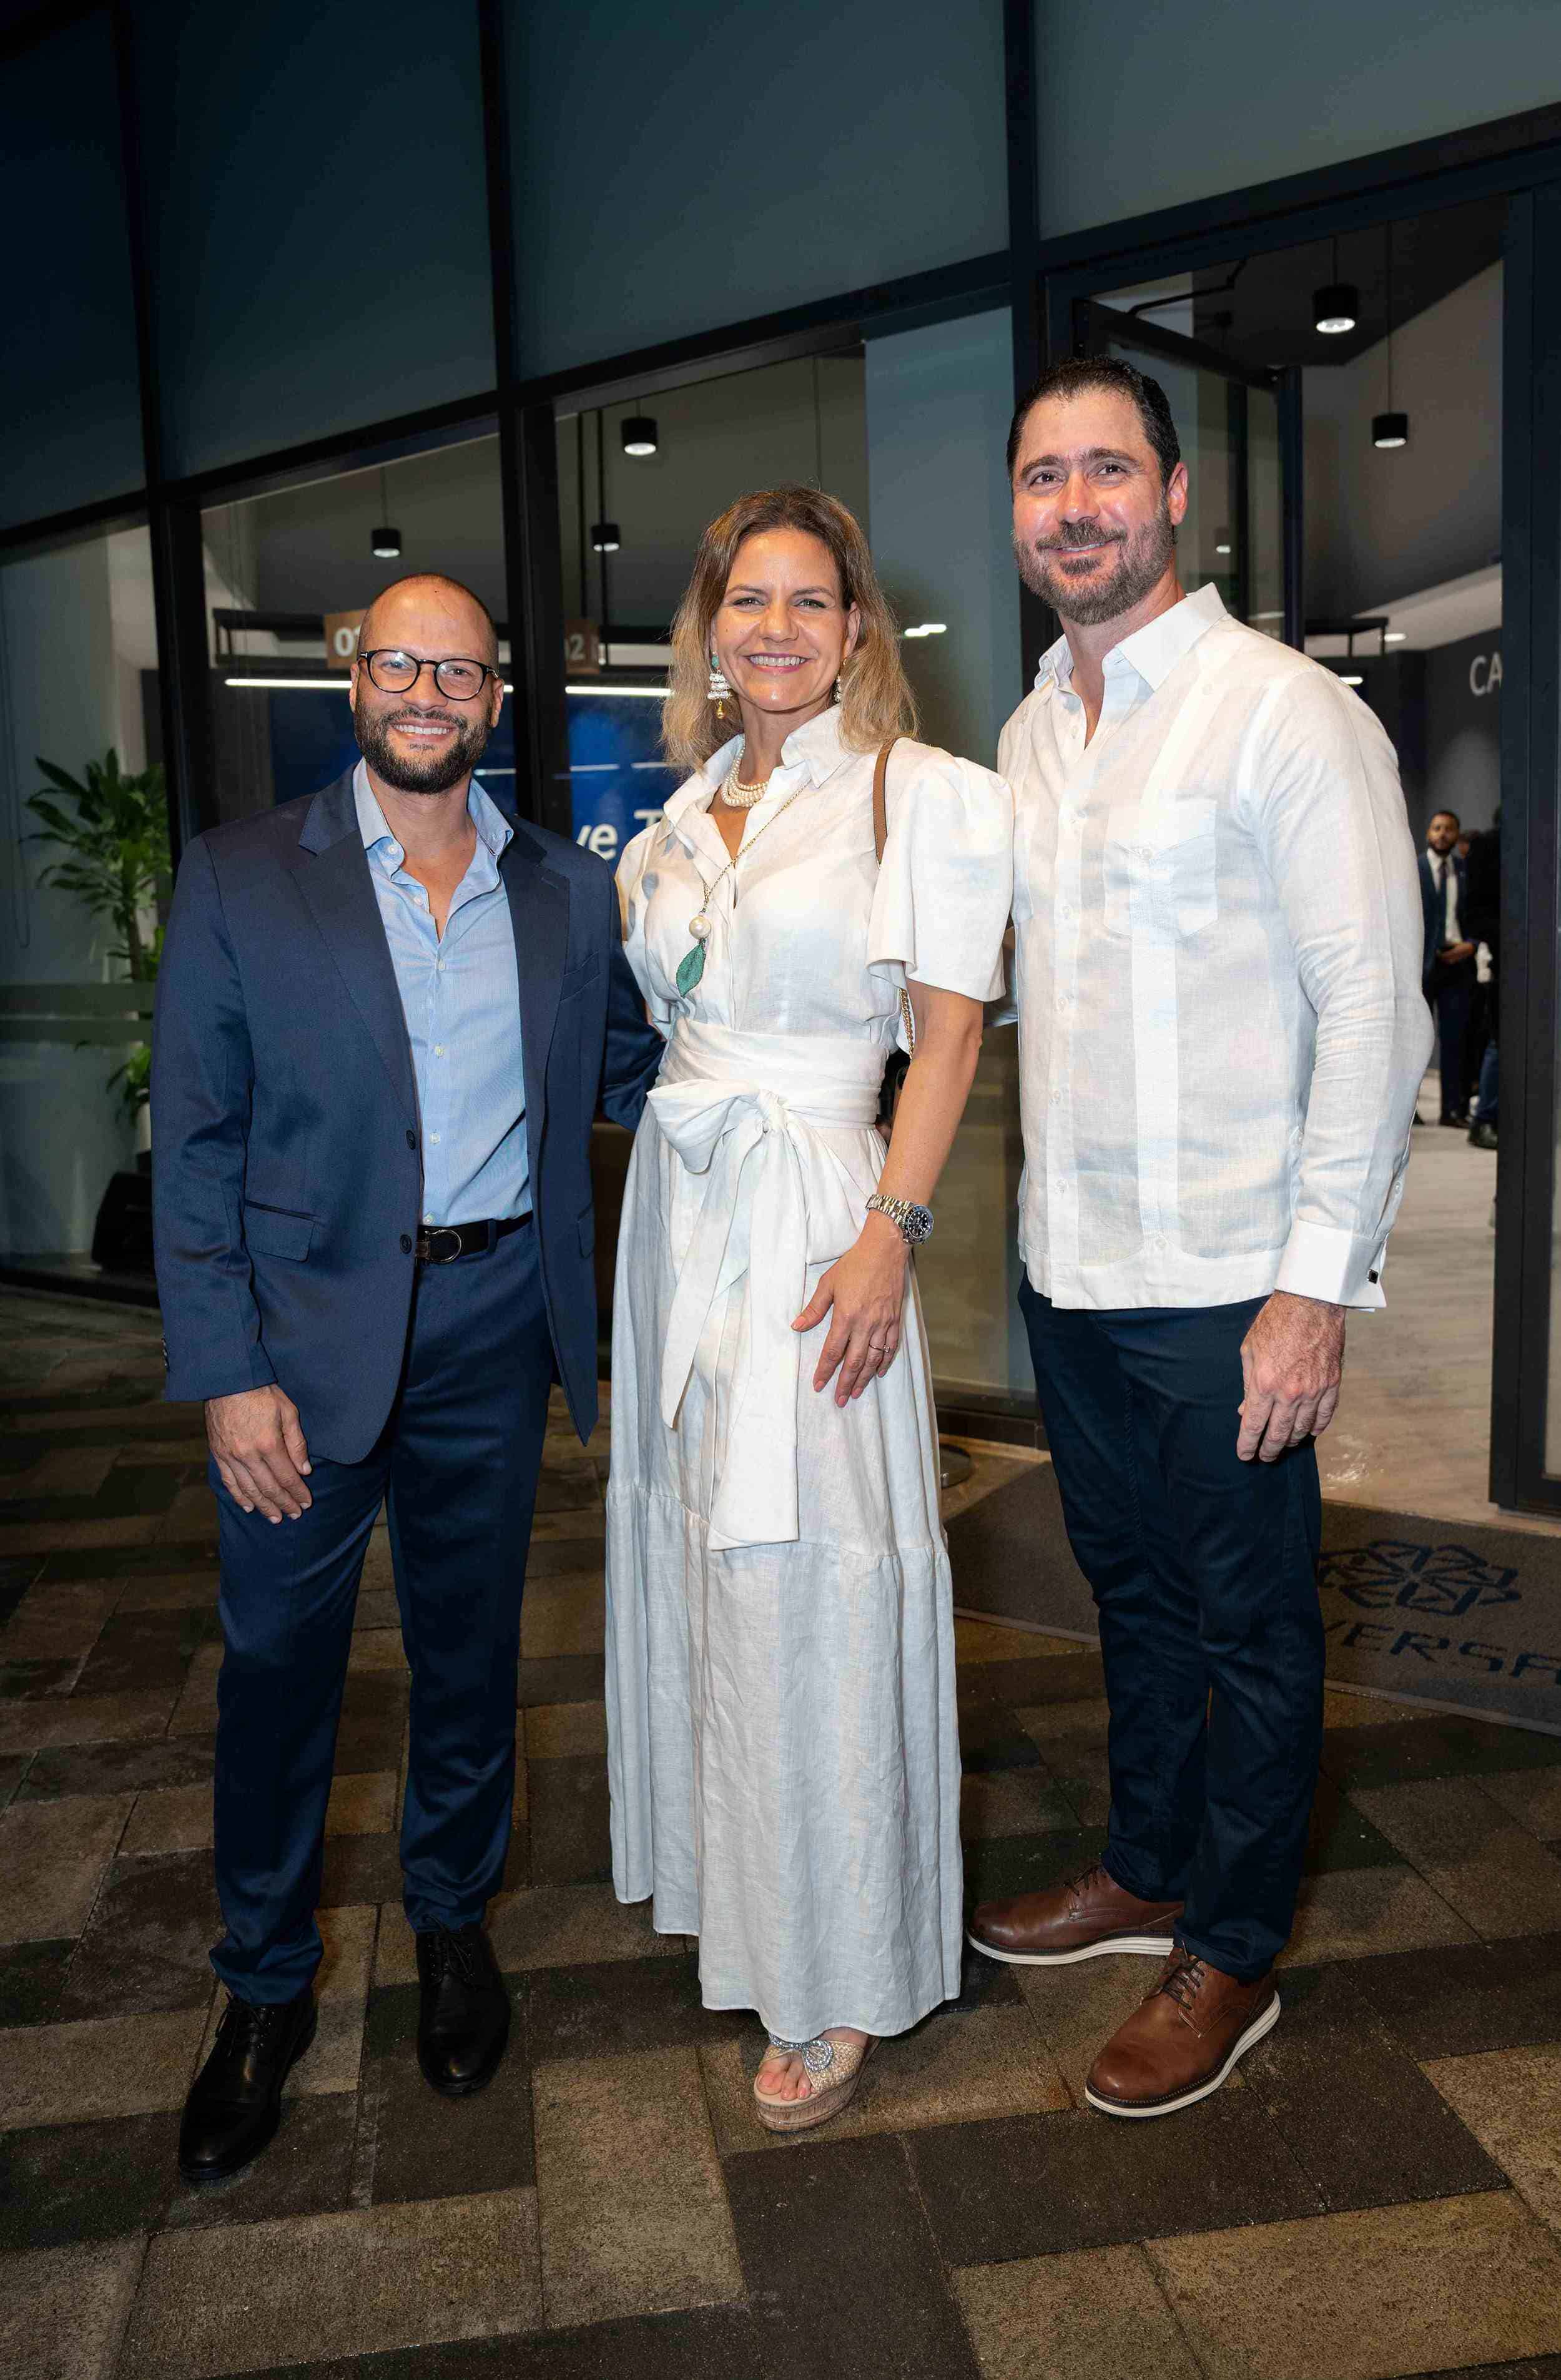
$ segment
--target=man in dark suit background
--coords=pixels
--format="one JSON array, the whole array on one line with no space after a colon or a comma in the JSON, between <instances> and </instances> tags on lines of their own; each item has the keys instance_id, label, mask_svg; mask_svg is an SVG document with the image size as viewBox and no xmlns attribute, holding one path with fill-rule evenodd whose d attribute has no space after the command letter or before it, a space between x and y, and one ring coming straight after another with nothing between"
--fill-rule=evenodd
<instances>
[{"instance_id":1,"label":"man in dark suit background","mask_svg":"<svg viewBox=\"0 0 1561 2380\"><path fill-rule=\"evenodd\" d=\"M1422 989L1434 1012L1438 1027L1442 1125L1467 1127L1464 1048L1476 975L1475 946L1467 932L1468 892L1465 862L1456 850L1461 828L1456 813L1443 809L1432 816L1419 866L1425 932Z\"/></svg>"},{"instance_id":2,"label":"man in dark suit background","mask_svg":"<svg viewBox=\"0 0 1561 2380\"><path fill-rule=\"evenodd\" d=\"M410 1676L410 1754L401 1839L407 1914L417 1934L421 2069L435 2089L457 2096L488 2082L506 2046L509 2003L482 1923L510 1839L520 1596L552 1378L558 1377L582 1439L598 1411L590 1131L600 1099L616 1121L634 1123L662 1052L619 949L616 888L599 858L500 809L472 776L504 700L494 624L480 601L452 580L427 576L399 580L370 607L351 682L359 766L320 795L201 835L181 863L160 975L152 1082L156 1250L172 1399L203 1399L219 1515L224 1639L215 1766L215 1864L226 1931L212 1961L232 1996L180 2129L180 2169L198 2181L238 2170L274 2132L286 2073L311 2039L323 1828L358 1585L372 1524L384 1500Z\"/></svg>"}]
</instances>

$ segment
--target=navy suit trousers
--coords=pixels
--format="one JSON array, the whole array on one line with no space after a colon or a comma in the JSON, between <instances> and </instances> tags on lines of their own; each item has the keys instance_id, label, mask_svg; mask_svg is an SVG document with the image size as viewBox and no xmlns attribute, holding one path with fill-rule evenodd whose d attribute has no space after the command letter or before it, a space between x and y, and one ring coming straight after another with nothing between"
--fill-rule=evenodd
<instances>
[{"instance_id":1,"label":"navy suit trousers","mask_svg":"<svg viewBox=\"0 0 1561 2380\"><path fill-rule=\"evenodd\" d=\"M1200 1309L1075 1310L1056 1307L1024 1282L1019 1293L1070 1545L1097 1603L1109 1709L1110 1821L1104 1864L1118 1885L1146 1900L1185 1901L1176 1938L1223 1972L1248 1982L1263 1975L1289 1937L1321 1754L1324 1639L1316 1584L1322 1507L1315 1449L1310 1440L1269 1465L1236 1453L1241 1342L1262 1300Z\"/></svg>"},{"instance_id":2,"label":"navy suit trousers","mask_svg":"<svg viewBox=\"0 0 1561 2380\"><path fill-rule=\"evenodd\" d=\"M409 1761L400 1836L407 1915L414 1928L477 1923L503 1874L511 1825L521 1595L554 1367L533 1227L529 1221L482 1256L419 1268L401 1384L382 1437L361 1463L312 1462L310 1511L274 1524L236 1504L212 1474L220 1510L222 1665L215 1767L215 1866L226 1934L212 1957L219 1977L245 2000L288 1999L311 1981L323 1951L316 1921L324 1827L357 1595L370 1533L384 1501L404 1642L411 1672Z\"/></svg>"}]
</instances>

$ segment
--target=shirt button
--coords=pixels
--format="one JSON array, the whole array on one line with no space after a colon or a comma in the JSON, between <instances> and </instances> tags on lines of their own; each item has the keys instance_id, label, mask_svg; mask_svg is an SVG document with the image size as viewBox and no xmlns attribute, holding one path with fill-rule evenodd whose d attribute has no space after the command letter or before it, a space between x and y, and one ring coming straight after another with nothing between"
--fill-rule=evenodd
<instances>
[{"instance_id":1,"label":"shirt button","mask_svg":"<svg viewBox=\"0 0 1561 2380\"><path fill-rule=\"evenodd\" d=\"M437 1044L434 1047L433 1054L438 1055L445 1055L445 1045Z\"/></svg>"},{"instance_id":2,"label":"shirt button","mask_svg":"<svg viewBox=\"0 0 1561 2380\"><path fill-rule=\"evenodd\" d=\"M431 1211L425 1214L422 1220L425 1225L432 1226L435 1220Z\"/></svg>"},{"instance_id":3,"label":"shirt button","mask_svg":"<svg viewBox=\"0 0 1561 2380\"><path fill-rule=\"evenodd\" d=\"M1061 1105L1063 1099L1063 1094L1060 1088L1050 1091L1050 1104L1055 1108Z\"/></svg>"},{"instance_id":4,"label":"shirt button","mask_svg":"<svg viewBox=\"0 0 1561 2380\"><path fill-rule=\"evenodd\" d=\"M404 1233L400 1237L400 1246L402 1254L410 1254L413 1249L413 1241L410 1235Z\"/></svg>"},{"instance_id":5,"label":"shirt button","mask_svg":"<svg viewBox=\"0 0 1561 2380\"><path fill-rule=\"evenodd\" d=\"M442 1136L439 1133L435 1132L429 1135L431 1144L436 1146L440 1144Z\"/></svg>"},{"instance_id":6,"label":"shirt button","mask_svg":"<svg viewBox=\"0 0 1561 2380\"><path fill-rule=\"evenodd\" d=\"M415 1150L417 1147L417 1135L414 1130L408 1128L406 1134L407 1144L409 1149Z\"/></svg>"}]
</instances>

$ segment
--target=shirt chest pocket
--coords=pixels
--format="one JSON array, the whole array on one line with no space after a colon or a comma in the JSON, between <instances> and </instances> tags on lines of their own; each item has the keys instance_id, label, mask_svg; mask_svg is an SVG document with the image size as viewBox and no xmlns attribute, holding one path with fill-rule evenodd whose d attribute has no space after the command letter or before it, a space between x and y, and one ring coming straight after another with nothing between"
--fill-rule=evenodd
<instances>
[{"instance_id":1,"label":"shirt chest pocket","mask_svg":"<svg viewBox=\"0 0 1561 2380\"><path fill-rule=\"evenodd\" d=\"M1125 940L1142 935L1164 939L1189 937L1208 929L1217 919L1216 830L1217 804L1212 799L1190 797L1160 805L1116 807L1108 814L1103 860L1105 923L1109 933Z\"/></svg>"}]
</instances>

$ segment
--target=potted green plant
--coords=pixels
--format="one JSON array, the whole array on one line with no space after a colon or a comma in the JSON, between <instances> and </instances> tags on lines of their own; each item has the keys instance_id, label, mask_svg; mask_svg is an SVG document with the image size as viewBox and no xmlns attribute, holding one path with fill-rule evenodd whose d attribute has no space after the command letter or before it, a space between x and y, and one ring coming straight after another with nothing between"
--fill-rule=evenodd
<instances>
[{"instance_id":1,"label":"potted green plant","mask_svg":"<svg viewBox=\"0 0 1561 2380\"><path fill-rule=\"evenodd\" d=\"M156 920L157 905L165 899L172 873L164 771L156 763L139 772L127 774L112 747L101 761L90 760L79 779L40 756L35 762L49 783L31 795L27 806L42 825L29 839L57 845L63 856L43 869L41 884L75 895L94 916L110 923L120 937L108 954L124 966L128 981L148 986L155 981L164 931ZM113 1175L98 1216L92 1251L95 1260L112 1266L150 1266L152 1253L149 1161L142 1157L136 1171ZM150 1097L151 1043L142 1039L106 1080L128 1121L138 1126Z\"/></svg>"}]
</instances>

